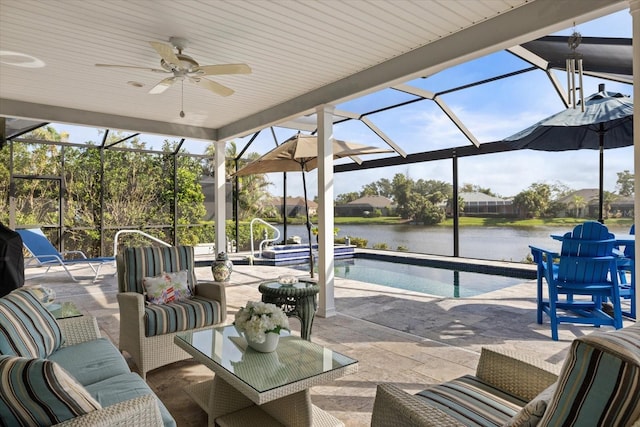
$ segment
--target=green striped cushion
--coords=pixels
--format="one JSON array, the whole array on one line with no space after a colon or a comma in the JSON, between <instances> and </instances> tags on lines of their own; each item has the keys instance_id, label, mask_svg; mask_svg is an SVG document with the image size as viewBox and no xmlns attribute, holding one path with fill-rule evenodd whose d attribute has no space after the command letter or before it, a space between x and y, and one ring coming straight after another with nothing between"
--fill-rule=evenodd
<instances>
[{"instance_id":1,"label":"green striped cushion","mask_svg":"<svg viewBox=\"0 0 640 427\"><path fill-rule=\"evenodd\" d=\"M10 356L0 356L0 425L15 426L49 426L90 412L94 410L101 409L101 405L72 377L62 368L54 362L45 359L29 358Z\"/></svg>"},{"instance_id":2,"label":"green striped cushion","mask_svg":"<svg viewBox=\"0 0 640 427\"><path fill-rule=\"evenodd\" d=\"M28 357L47 357L60 347L63 341L62 334L56 319L42 304L36 296L26 289L21 288L0 299L0 354Z\"/></svg>"},{"instance_id":3,"label":"green striped cushion","mask_svg":"<svg viewBox=\"0 0 640 427\"><path fill-rule=\"evenodd\" d=\"M452 381L438 385L416 394L427 400L429 405L443 411L467 426L499 426L505 423L521 410L525 402L490 385L471 375L466 375Z\"/></svg>"},{"instance_id":4,"label":"green striped cushion","mask_svg":"<svg viewBox=\"0 0 640 427\"><path fill-rule=\"evenodd\" d=\"M192 246L174 246L170 247L158 246L152 246L148 247L139 247L125 248L122 254L122 263L124 270L119 292L136 292L144 295L143 277L156 277L164 272L174 273L183 270L188 270L188 283L191 290L193 290L196 279L194 269L194 251Z\"/></svg>"},{"instance_id":5,"label":"green striped cushion","mask_svg":"<svg viewBox=\"0 0 640 427\"><path fill-rule=\"evenodd\" d=\"M558 381L558 388L539 425L544 426L629 426L635 421L640 421L640 323L631 327L609 332L597 332L574 340L572 344Z\"/></svg>"},{"instance_id":6,"label":"green striped cushion","mask_svg":"<svg viewBox=\"0 0 640 427\"><path fill-rule=\"evenodd\" d=\"M221 322L219 302L211 300L196 297L188 299L161 305L148 304L145 308L145 314L144 319L146 336L152 336L204 327Z\"/></svg>"}]
</instances>

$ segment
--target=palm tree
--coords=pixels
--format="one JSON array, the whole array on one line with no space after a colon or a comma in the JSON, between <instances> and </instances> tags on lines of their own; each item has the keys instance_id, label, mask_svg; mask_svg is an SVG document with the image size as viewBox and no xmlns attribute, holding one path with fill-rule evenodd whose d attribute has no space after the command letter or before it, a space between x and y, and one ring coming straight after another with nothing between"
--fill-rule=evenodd
<instances>
[{"instance_id":1,"label":"palm tree","mask_svg":"<svg viewBox=\"0 0 640 427\"><path fill-rule=\"evenodd\" d=\"M586 201L583 197L579 195L575 195L573 198L573 204L575 208L575 217L580 217L581 215L582 210L586 205Z\"/></svg>"}]
</instances>

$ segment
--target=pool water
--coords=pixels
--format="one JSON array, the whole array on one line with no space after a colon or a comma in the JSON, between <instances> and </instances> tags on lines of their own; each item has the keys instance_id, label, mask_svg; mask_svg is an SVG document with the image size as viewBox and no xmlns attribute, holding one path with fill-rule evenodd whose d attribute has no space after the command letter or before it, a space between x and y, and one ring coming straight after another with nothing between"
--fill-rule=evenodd
<instances>
[{"instance_id":1,"label":"pool water","mask_svg":"<svg viewBox=\"0 0 640 427\"><path fill-rule=\"evenodd\" d=\"M360 281L444 297L470 297L497 290L521 283L527 279L503 276L452 270L425 266L405 264L358 258L344 260L335 260L334 276Z\"/></svg>"}]
</instances>

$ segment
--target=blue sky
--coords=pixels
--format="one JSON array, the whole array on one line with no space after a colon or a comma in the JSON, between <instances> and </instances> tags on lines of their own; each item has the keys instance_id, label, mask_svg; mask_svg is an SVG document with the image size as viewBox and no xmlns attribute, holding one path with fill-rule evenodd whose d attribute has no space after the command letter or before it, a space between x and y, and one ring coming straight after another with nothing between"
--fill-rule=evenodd
<instances>
[{"instance_id":1,"label":"blue sky","mask_svg":"<svg viewBox=\"0 0 640 427\"><path fill-rule=\"evenodd\" d=\"M544 74L537 71L441 96L442 98L481 143L501 140L564 108L557 94ZM490 189L501 196L513 196L535 182L562 183L573 189L598 188L598 151L586 150L549 153L529 150L515 152L469 157L459 159L459 182L476 184ZM414 153L471 144L432 101L423 101L368 117L371 121L408 153ZM434 93L495 75L524 68L528 65L508 53L499 52L409 83ZM364 185L382 178L392 179L396 173L406 174L413 179L430 179L452 182L452 161L446 160L388 168L335 174L334 194L360 191ZM630 13L626 10L578 26L574 28L584 36L631 37L632 23ZM617 173L626 170L633 171L633 147L605 150L605 191L615 191ZM383 91L336 106L336 108L353 112L363 112L411 98L412 97L387 88ZM334 127L335 138L371 145L382 146L386 145L362 123L351 121ZM607 90L631 95L633 86L584 77L585 96L596 92L599 83L605 83ZM99 140L97 133L86 129L58 124L57 129L69 131L72 141ZM264 130L248 151L263 153L274 147L275 143L269 130ZM299 174L289 173L288 181L288 196L302 196L302 181ZM282 194L282 173L269 174L272 194ZM310 199L317 195L317 175L314 171L307 174L307 185ZM279 144L296 132L288 129L274 128ZM195 153L202 152L203 141L186 142L185 149ZM149 146L157 146L164 138L144 137ZM249 137L236 140L239 151L247 142ZM573 27L555 34L568 35L574 31ZM565 73L557 73L561 83L566 81Z\"/></svg>"}]
</instances>

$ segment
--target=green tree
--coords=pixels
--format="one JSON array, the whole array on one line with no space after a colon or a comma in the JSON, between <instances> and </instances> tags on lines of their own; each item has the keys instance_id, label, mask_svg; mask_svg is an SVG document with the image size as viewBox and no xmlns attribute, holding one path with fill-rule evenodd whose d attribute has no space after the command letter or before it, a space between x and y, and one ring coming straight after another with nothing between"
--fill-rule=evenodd
<instances>
[{"instance_id":1,"label":"green tree","mask_svg":"<svg viewBox=\"0 0 640 427\"><path fill-rule=\"evenodd\" d=\"M583 196L575 195L573 198L573 203L575 210L575 217L580 217L580 213L582 209L586 207L587 203Z\"/></svg>"},{"instance_id":2,"label":"green tree","mask_svg":"<svg viewBox=\"0 0 640 427\"><path fill-rule=\"evenodd\" d=\"M375 196L379 194L377 185L375 182L371 183L370 183L363 186L361 191L360 193L360 197L373 196Z\"/></svg>"},{"instance_id":3,"label":"green tree","mask_svg":"<svg viewBox=\"0 0 640 427\"><path fill-rule=\"evenodd\" d=\"M431 225L439 223L445 219L445 213L443 209L437 206L428 199L430 198L418 193L413 193L412 197L408 205L409 217L418 222L424 223L426 225Z\"/></svg>"},{"instance_id":4,"label":"green tree","mask_svg":"<svg viewBox=\"0 0 640 427\"><path fill-rule=\"evenodd\" d=\"M616 194L608 191L603 191L603 209L604 211L602 217L605 218L609 218L609 215L611 211L611 205L618 197Z\"/></svg>"},{"instance_id":5,"label":"green tree","mask_svg":"<svg viewBox=\"0 0 640 427\"><path fill-rule=\"evenodd\" d=\"M358 199L359 197L360 199L360 194L356 192L349 192L351 193L347 193L339 194L335 199L336 204L345 204Z\"/></svg>"},{"instance_id":6,"label":"green tree","mask_svg":"<svg viewBox=\"0 0 640 427\"><path fill-rule=\"evenodd\" d=\"M477 192L485 194L491 196L496 197L500 197L499 195L495 194L492 190L488 188L484 188L478 185L469 183L465 183L460 187L459 191L462 192Z\"/></svg>"},{"instance_id":7,"label":"green tree","mask_svg":"<svg viewBox=\"0 0 640 427\"><path fill-rule=\"evenodd\" d=\"M398 173L394 177L392 182L393 188L393 198L397 206L397 212L400 217L404 219L408 219L411 218L411 212L409 208L409 203L411 200L413 181L403 174Z\"/></svg>"},{"instance_id":8,"label":"green tree","mask_svg":"<svg viewBox=\"0 0 640 427\"><path fill-rule=\"evenodd\" d=\"M532 218L537 217L542 217L547 215L551 202L551 195L552 191L550 185L545 183L533 183L531 186L516 195L513 200L514 205L521 210L521 215Z\"/></svg>"},{"instance_id":9,"label":"green tree","mask_svg":"<svg viewBox=\"0 0 640 427\"><path fill-rule=\"evenodd\" d=\"M625 197L630 197L634 195L634 174L629 172L629 170L625 170L622 172L618 172L617 175L618 176L616 186L619 195Z\"/></svg>"}]
</instances>

